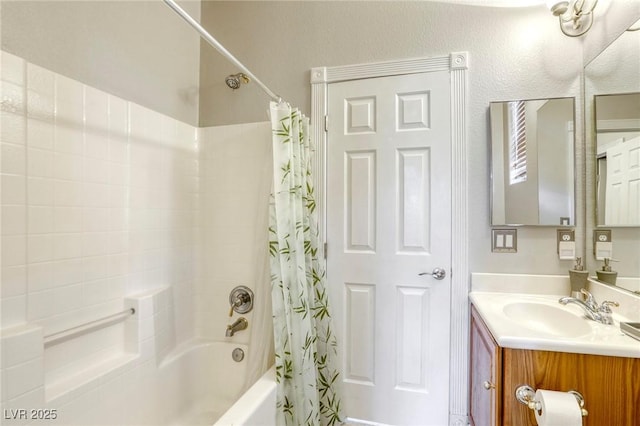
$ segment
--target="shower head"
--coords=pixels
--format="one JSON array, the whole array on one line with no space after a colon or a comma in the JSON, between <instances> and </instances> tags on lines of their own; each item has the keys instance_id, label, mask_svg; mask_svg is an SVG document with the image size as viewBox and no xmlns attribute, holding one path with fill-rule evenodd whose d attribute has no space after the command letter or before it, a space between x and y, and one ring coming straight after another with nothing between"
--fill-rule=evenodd
<instances>
[{"instance_id":1,"label":"shower head","mask_svg":"<svg viewBox=\"0 0 640 426\"><path fill-rule=\"evenodd\" d=\"M245 83L245 84L249 83L250 79L243 73L239 73L231 75L230 75L225 78L225 82L228 87L234 90L239 88L241 85L241 83Z\"/></svg>"}]
</instances>

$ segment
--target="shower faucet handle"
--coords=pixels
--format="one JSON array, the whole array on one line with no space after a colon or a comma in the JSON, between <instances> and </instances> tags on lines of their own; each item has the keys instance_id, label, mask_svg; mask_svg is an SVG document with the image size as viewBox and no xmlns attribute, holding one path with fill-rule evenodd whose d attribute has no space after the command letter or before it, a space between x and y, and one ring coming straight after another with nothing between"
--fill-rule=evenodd
<instances>
[{"instance_id":1,"label":"shower faucet handle","mask_svg":"<svg viewBox=\"0 0 640 426\"><path fill-rule=\"evenodd\" d=\"M244 286L236 286L231 292L229 298L230 307L229 316L230 318L232 316L234 311L240 314L248 313L253 307L253 292L248 287Z\"/></svg>"}]
</instances>

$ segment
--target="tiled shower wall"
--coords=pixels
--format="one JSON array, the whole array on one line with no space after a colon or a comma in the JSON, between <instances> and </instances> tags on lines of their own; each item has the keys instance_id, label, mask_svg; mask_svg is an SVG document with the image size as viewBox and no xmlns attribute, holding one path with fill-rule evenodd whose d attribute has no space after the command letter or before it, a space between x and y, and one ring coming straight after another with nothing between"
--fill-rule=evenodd
<instances>
[{"instance_id":1,"label":"tiled shower wall","mask_svg":"<svg viewBox=\"0 0 640 426\"><path fill-rule=\"evenodd\" d=\"M254 290L256 306L264 303L264 298L270 298L269 272L263 270L267 247L267 210L272 178L270 127L268 122L201 128L199 138L200 158L201 208L204 213L201 218L201 278L196 289L196 335L215 340L225 340L225 326L240 316L236 313L229 319L229 294L235 286L244 285ZM243 315L249 322L249 329L233 336L235 342L248 343L252 332L259 329L260 321L270 321L271 316L263 317L259 308ZM258 283L263 283L262 288L258 288Z\"/></svg>"},{"instance_id":2,"label":"tiled shower wall","mask_svg":"<svg viewBox=\"0 0 640 426\"><path fill-rule=\"evenodd\" d=\"M2 329L24 323L40 324L46 334L123 310L124 295L168 286L173 326L163 338L167 347L193 336L194 319L192 310L198 228L199 185L196 128L46 70L2 51L1 180L2 184L1 265Z\"/></svg>"}]
</instances>

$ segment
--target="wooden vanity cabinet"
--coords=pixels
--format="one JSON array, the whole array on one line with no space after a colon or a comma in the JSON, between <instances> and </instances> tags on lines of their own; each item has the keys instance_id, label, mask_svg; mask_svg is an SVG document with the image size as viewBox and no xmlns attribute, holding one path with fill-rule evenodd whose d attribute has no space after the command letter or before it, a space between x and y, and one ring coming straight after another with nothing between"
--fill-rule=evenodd
<instances>
[{"instance_id":1,"label":"wooden vanity cabinet","mask_svg":"<svg viewBox=\"0 0 640 426\"><path fill-rule=\"evenodd\" d=\"M471 333L470 337L471 353L470 386L471 390L470 407L470 416L471 424L477 426L501 426L502 386L502 352L476 310L472 305L471 318Z\"/></svg>"},{"instance_id":2,"label":"wooden vanity cabinet","mask_svg":"<svg viewBox=\"0 0 640 426\"><path fill-rule=\"evenodd\" d=\"M640 426L640 359L546 351L500 348L496 343L477 312L472 305L471 316L471 423L477 426L492 425L537 426L533 411L517 401L514 395L515 389L522 384L527 384L533 388L564 391L577 390L583 395L589 415L583 418L583 426L600 426L605 425ZM493 378L495 387L488 390L482 385L486 377ZM489 353L494 353L489 360Z\"/></svg>"}]
</instances>

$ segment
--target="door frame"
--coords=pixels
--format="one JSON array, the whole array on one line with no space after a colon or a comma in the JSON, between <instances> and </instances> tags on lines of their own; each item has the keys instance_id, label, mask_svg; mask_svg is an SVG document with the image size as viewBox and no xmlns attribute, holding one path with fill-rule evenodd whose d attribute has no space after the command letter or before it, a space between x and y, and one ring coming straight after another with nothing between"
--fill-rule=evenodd
<instances>
[{"instance_id":1,"label":"door frame","mask_svg":"<svg viewBox=\"0 0 640 426\"><path fill-rule=\"evenodd\" d=\"M441 71L450 71L451 117L451 197L452 219L451 288L449 414L449 425L468 425L469 339L469 304L468 300L469 286L468 255L468 185L467 168L468 150L467 146L468 130L468 52L452 52L448 56L407 59L384 62L328 67L316 67L311 69L310 80L312 88L311 99L311 135L316 144L316 155L312 166L314 175L320 234L326 243L326 193L328 84L352 80L408 74Z\"/></svg>"}]
</instances>

